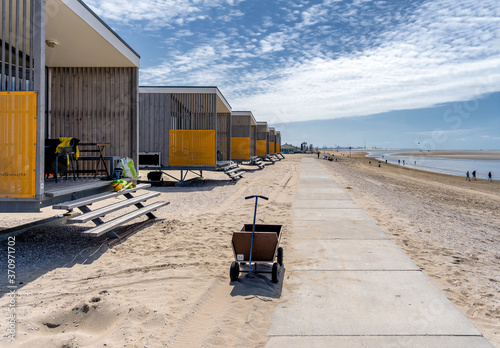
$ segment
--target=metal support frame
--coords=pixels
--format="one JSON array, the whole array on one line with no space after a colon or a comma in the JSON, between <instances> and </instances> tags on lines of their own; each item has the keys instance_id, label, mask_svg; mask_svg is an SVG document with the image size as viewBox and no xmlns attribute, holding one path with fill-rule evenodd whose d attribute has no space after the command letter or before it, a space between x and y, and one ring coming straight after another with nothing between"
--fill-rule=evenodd
<instances>
[{"instance_id":1,"label":"metal support frame","mask_svg":"<svg viewBox=\"0 0 500 348\"><path fill-rule=\"evenodd\" d=\"M194 170L188 169L190 170L180 170L180 178L175 177L161 170L158 170L167 176L179 182L180 183L184 183L192 181L196 179L201 178L203 177L203 173L202 175L203 170L199 170L199 174ZM192 179L186 180L186 178L189 173L191 173L198 176Z\"/></svg>"},{"instance_id":2,"label":"metal support frame","mask_svg":"<svg viewBox=\"0 0 500 348\"><path fill-rule=\"evenodd\" d=\"M83 214L91 212L91 210L87 205L83 205L78 207L78 209L82 211ZM116 239L120 238L120 236L116 234L117 233L113 231L109 231L108 233L107 231L107 236L112 239ZM99 217L96 218L91 221L94 222L96 226L102 225L102 224L106 223ZM157 217L151 212L150 212L145 215L149 218L147 219L150 220L154 219ZM128 199L134 198L134 196L130 193L125 193L124 196ZM139 209L144 207L143 203L138 202L139 203L133 204Z\"/></svg>"}]
</instances>

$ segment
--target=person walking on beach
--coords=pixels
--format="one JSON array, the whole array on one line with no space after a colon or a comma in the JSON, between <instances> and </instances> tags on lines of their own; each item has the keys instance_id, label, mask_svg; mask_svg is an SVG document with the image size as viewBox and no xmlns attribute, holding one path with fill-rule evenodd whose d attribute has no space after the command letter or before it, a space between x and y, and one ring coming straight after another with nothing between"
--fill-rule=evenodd
<instances>
[{"instance_id":1,"label":"person walking on beach","mask_svg":"<svg viewBox=\"0 0 500 348\"><path fill-rule=\"evenodd\" d=\"M475 169L472 173L473 180L475 181L476 179L476 173Z\"/></svg>"},{"instance_id":2,"label":"person walking on beach","mask_svg":"<svg viewBox=\"0 0 500 348\"><path fill-rule=\"evenodd\" d=\"M492 175L491 170L488 174L488 181L491 182L492 182Z\"/></svg>"},{"instance_id":3,"label":"person walking on beach","mask_svg":"<svg viewBox=\"0 0 500 348\"><path fill-rule=\"evenodd\" d=\"M466 173L466 181L470 181L470 177L469 172L468 170Z\"/></svg>"}]
</instances>

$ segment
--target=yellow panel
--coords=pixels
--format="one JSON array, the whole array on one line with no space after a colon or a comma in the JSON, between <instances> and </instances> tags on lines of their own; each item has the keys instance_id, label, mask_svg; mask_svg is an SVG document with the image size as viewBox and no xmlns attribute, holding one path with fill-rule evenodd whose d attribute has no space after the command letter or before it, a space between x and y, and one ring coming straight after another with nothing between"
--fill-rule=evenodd
<instances>
[{"instance_id":1,"label":"yellow panel","mask_svg":"<svg viewBox=\"0 0 500 348\"><path fill-rule=\"evenodd\" d=\"M273 142L269 142L269 154L274 154L275 152L275 143Z\"/></svg>"},{"instance_id":2,"label":"yellow panel","mask_svg":"<svg viewBox=\"0 0 500 348\"><path fill-rule=\"evenodd\" d=\"M250 159L250 138L248 137L232 137L231 140L231 158L234 159Z\"/></svg>"},{"instance_id":3,"label":"yellow panel","mask_svg":"<svg viewBox=\"0 0 500 348\"><path fill-rule=\"evenodd\" d=\"M279 143L276 143L276 152L279 153L281 152L280 145Z\"/></svg>"},{"instance_id":4,"label":"yellow panel","mask_svg":"<svg viewBox=\"0 0 500 348\"><path fill-rule=\"evenodd\" d=\"M256 148L257 156L265 156L267 153L267 141L265 140L256 140Z\"/></svg>"},{"instance_id":5,"label":"yellow panel","mask_svg":"<svg viewBox=\"0 0 500 348\"><path fill-rule=\"evenodd\" d=\"M35 173L36 165L36 135L37 125L36 116L37 96L36 92L0 92L0 198L35 198L36 193L36 189L35 185L36 181Z\"/></svg>"},{"instance_id":6,"label":"yellow panel","mask_svg":"<svg viewBox=\"0 0 500 348\"><path fill-rule=\"evenodd\" d=\"M215 152L215 130L169 130L169 165L174 166L215 166L216 157Z\"/></svg>"}]
</instances>

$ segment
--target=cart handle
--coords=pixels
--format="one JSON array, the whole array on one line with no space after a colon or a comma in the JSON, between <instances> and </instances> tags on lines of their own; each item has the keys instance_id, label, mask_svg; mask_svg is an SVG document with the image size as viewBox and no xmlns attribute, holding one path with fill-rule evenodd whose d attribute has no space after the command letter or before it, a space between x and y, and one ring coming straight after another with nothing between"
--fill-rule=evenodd
<instances>
[{"instance_id":1,"label":"cart handle","mask_svg":"<svg viewBox=\"0 0 500 348\"><path fill-rule=\"evenodd\" d=\"M257 198L261 198L267 200L268 200L268 198L264 196L258 195L251 195L253 196L248 196L244 198L246 199Z\"/></svg>"}]
</instances>

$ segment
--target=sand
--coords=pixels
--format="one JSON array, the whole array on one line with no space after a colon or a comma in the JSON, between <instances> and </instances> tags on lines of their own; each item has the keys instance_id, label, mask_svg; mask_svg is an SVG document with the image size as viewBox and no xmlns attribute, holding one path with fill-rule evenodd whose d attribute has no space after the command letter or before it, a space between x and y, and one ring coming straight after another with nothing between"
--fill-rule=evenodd
<instances>
[{"instance_id":1,"label":"sand","mask_svg":"<svg viewBox=\"0 0 500 348\"><path fill-rule=\"evenodd\" d=\"M21 235L16 238L18 280L23 282L17 291L17 339L12 346L21 347L165 347L227 347L236 346L261 347L267 342L268 319L281 295L282 283L276 285L266 278L246 279L232 284L229 279L229 267L234 258L231 247L232 232L253 221L254 201L243 199L247 195L260 194L269 197L269 201L259 201L257 222L284 225L281 244L285 249L291 232L291 207L297 185L300 157L276 163L260 171L249 172L236 184L231 183L222 172L204 172L206 180L189 187L168 187L156 188L171 204L156 212L159 220L111 248L107 247L104 239L82 239L79 235L80 227L71 226L47 227ZM2 227L23 221L31 221L29 214L3 214ZM6 333L6 320L0 320L0 346L9 341ZM8 296L4 294L0 300L1 313L7 315ZM41 215L50 215L50 209Z\"/></svg>"},{"instance_id":2,"label":"sand","mask_svg":"<svg viewBox=\"0 0 500 348\"><path fill-rule=\"evenodd\" d=\"M84 228L75 226L43 227L16 237L18 294L17 301L17 339L12 346L27 347L227 347L232 346L261 347L266 344L270 315L280 300L283 283L273 284L263 275L251 280L242 278L237 284L229 281L229 267L233 257L230 243L232 232L253 221L253 202L244 199L246 195L263 194L271 199L259 203L258 222L284 225L281 243L285 250L285 264L296 261L286 257L287 245L293 243L293 200L299 182L300 160L304 155L288 155L286 160L246 174L242 180L233 185L223 173L204 172L206 179L189 187L165 187L153 189L163 193L159 199L171 201L170 205L157 211L158 220L109 249L104 239L82 239L78 234ZM336 153L339 162L319 161L354 199L409 255L493 344L500 347L499 310L500 273L499 232L500 185L482 180L466 183L463 179L384 164L379 168L360 157L347 158ZM0 214L0 229L33 220L33 214ZM7 320L0 320L0 346L9 341L6 332ZM6 318L9 299L3 286L0 309ZM39 217L55 215L48 207ZM2 269L6 269L6 255L2 249Z\"/></svg>"},{"instance_id":3,"label":"sand","mask_svg":"<svg viewBox=\"0 0 500 348\"><path fill-rule=\"evenodd\" d=\"M477 160L500 160L500 151L489 150L487 151L476 151L470 150L468 151L438 151L424 152L398 153L393 155L397 156L424 157L445 158L452 159Z\"/></svg>"}]
</instances>

